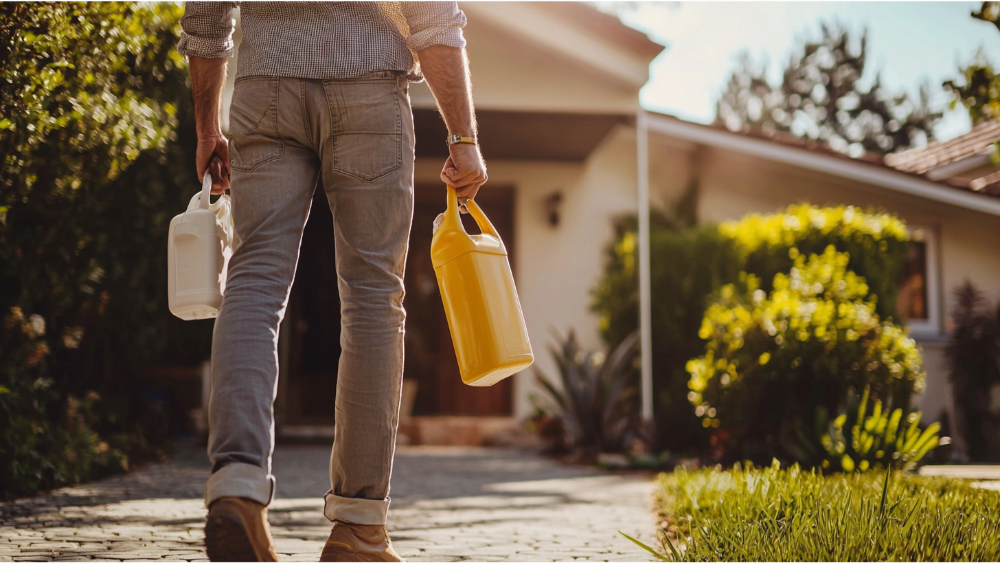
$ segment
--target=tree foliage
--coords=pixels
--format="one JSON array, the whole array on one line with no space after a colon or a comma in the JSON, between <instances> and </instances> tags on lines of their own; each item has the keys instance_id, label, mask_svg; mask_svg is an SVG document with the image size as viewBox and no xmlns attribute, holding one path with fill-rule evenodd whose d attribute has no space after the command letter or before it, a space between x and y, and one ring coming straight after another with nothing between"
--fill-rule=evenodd
<instances>
[{"instance_id":1,"label":"tree foliage","mask_svg":"<svg viewBox=\"0 0 1000 563\"><path fill-rule=\"evenodd\" d=\"M930 110L931 93L927 84L921 87L916 98L905 93L892 94L882 85L880 76L868 76L868 37L865 31L857 39L844 27L822 23L820 39L802 41L783 68L781 84L772 84L767 77L767 65L754 62L749 54L743 52L717 103L716 119L731 130L759 129L768 134L787 133L821 143L834 150L856 156L866 153L885 154L924 143L932 138L932 129L943 114Z\"/></svg>"},{"instance_id":2,"label":"tree foliage","mask_svg":"<svg viewBox=\"0 0 1000 563\"><path fill-rule=\"evenodd\" d=\"M1000 118L1000 77L981 49L969 64L960 70L960 77L944 82L944 88L952 95L951 108L957 107L959 103L965 106L974 125ZM979 11L972 13L972 17L993 24L1000 32L1000 2L983 2Z\"/></svg>"},{"instance_id":3,"label":"tree foliage","mask_svg":"<svg viewBox=\"0 0 1000 563\"><path fill-rule=\"evenodd\" d=\"M4 358L0 376L0 497L21 494L82 479L119 465L125 455L148 455L163 415L145 401L141 367L161 357L166 349L181 350L185 338L207 341L208 324L180 331L165 309L165 236L170 217L182 208L193 182L193 123L186 67L175 49L182 9L177 4L93 3L0 3L0 237L0 312ZM84 442L74 439L70 429L78 427L95 449L119 448L121 456L86 456Z\"/></svg>"}]
</instances>

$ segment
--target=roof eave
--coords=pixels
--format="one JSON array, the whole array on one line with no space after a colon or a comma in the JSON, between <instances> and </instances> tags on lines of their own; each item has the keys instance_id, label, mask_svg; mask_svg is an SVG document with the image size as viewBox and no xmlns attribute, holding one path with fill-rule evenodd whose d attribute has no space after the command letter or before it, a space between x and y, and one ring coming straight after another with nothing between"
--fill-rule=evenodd
<instances>
[{"instance_id":1,"label":"roof eave","mask_svg":"<svg viewBox=\"0 0 1000 563\"><path fill-rule=\"evenodd\" d=\"M465 2L460 6L473 18L480 18L520 39L525 40L575 61L584 67L601 73L619 83L638 90L648 82L650 61L665 48L651 41L643 34L626 26L616 19L586 5L550 6L545 3L517 2ZM611 23L607 18L617 20Z\"/></svg>"},{"instance_id":2,"label":"roof eave","mask_svg":"<svg viewBox=\"0 0 1000 563\"><path fill-rule=\"evenodd\" d=\"M983 195L964 191L883 167L785 145L771 141L747 136L712 127L686 122L670 117L653 113L649 120L649 127L651 131L705 145L724 149L772 161L796 166L856 181L939 202L1000 217L1000 200Z\"/></svg>"}]
</instances>

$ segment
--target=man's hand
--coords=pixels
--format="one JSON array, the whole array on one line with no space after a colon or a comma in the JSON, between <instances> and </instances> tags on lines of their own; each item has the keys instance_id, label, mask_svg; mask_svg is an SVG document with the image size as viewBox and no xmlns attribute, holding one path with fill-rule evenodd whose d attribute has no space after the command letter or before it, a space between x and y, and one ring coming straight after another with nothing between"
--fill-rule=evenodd
<instances>
[{"instance_id":1,"label":"man's hand","mask_svg":"<svg viewBox=\"0 0 1000 563\"><path fill-rule=\"evenodd\" d=\"M213 181L212 194L220 194L230 187L230 163L228 149L228 141L222 133L219 119L222 91L226 76L226 59L209 59L191 56L189 62L194 99L196 126L198 141L196 153L196 170L199 184L203 181L206 170L211 171Z\"/></svg>"},{"instance_id":2,"label":"man's hand","mask_svg":"<svg viewBox=\"0 0 1000 563\"><path fill-rule=\"evenodd\" d=\"M453 186L459 198L466 199L474 199L479 189L488 180L486 166L478 147L474 145L461 143L450 146L450 155L444 165L441 175L442 181Z\"/></svg>"},{"instance_id":3,"label":"man's hand","mask_svg":"<svg viewBox=\"0 0 1000 563\"><path fill-rule=\"evenodd\" d=\"M433 45L418 52L421 69L434 96L449 133L474 138L478 136L471 90L471 81L468 69L468 63L464 49L438 45ZM480 188L487 180L486 167L478 146L461 143L449 146L450 156L446 161L441 174L442 181L455 187L458 195L462 200L474 198Z\"/></svg>"},{"instance_id":4,"label":"man's hand","mask_svg":"<svg viewBox=\"0 0 1000 563\"><path fill-rule=\"evenodd\" d=\"M212 176L212 194L221 194L230 187L230 178L231 174L229 162L228 141L222 134L215 136L199 137L196 152L196 166L198 177L203 179L206 170L210 171Z\"/></svg>"}]
</instances>

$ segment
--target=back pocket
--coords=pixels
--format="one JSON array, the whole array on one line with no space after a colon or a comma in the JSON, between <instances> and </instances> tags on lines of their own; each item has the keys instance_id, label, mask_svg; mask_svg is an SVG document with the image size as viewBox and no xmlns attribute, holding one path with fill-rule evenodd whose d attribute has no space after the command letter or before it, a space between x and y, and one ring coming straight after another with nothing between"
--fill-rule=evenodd
<instances>
[{"instance_id":1,"label":"back pocket","mask_svg":"<svg viewBox=\"0 0 1000 563\"><path fill-rule=\"evenodd\" d=\"M388 175L400 169L402 161L402 138L398 83L395 78L385 79L350 81L328 81L324 86L333 121L334 143L334 171L370 182Z\"/></svg>"},{"instance_id":2,"label":"back pocket","mask_svg":"<svg viewBox=\"0 0 1000 563\"><path fill-rule=\"evenodd\" d=\"M284 142L279 139L277 127L277 97L278 77L249 77L236 81L230 113L230 164L233 169L249 172L266 163L282 157L284 152Z\"/></svg>"}]
</instances>

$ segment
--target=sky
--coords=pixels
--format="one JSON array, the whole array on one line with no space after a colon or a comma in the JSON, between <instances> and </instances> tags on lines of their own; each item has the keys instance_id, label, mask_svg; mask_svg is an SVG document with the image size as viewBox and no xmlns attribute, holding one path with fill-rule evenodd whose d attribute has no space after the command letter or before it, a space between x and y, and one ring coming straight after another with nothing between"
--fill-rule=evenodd
<instances>
[{"instance_id":1,"label":"sky","mask_svg":"<svg viewBox=\"0 0 1000 563\"><path fill-rule=\"evenodd\" d=\"M714 119L715 102L733 67L738 53L745 49L758 61L768 59L770 72L775 82L793 50L796 38L819 36L819 20L839 22L858 32L867 27L869 34L869 64L871 69L880 71L885 86L892 92L907 91L915 94L921 81L929 81L938 95L934 102L943 110L948 99L939 85L946 80L957 77L960 65L968 63L980 47L995 65L1000 63L1000 32L992 24L974 19L969 14L979 8L978 2L671 2L667 3L640 3L618 13L625 23L642 31L668 48L652 63L650 80L641 93L641 103L646 109L662 112L693 121L707 123ZM967 114L961 107L948 112L935 129L936 139L946 140L967 132L971 125Z\"/></svg>"}]
</instances>

